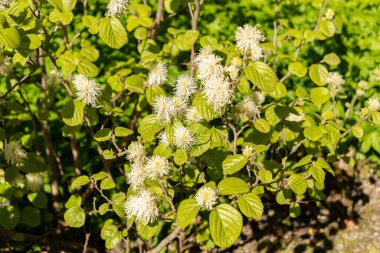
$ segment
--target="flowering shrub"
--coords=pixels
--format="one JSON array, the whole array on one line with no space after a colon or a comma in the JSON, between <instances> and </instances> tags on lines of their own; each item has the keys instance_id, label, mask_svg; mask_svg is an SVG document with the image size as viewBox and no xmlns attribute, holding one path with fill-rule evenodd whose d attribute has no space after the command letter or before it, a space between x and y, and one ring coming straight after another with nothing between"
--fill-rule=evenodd
<instances>
[{"instance_id":1,"label":"flowering shrub","mask_svg":"<svg viewBox=\"0 0 380 253\"><path fill-rule=\"evenodd\" d=\"M90 226L93 234L100 234L107 249L133 246L130 241L136 241L152 252L159 252L179 236L179 251L195 246L188 238L195 237L196 244L202 249L231 246L239 239L245 219L260 219L265 212L265 202L274 201L283 207L293 219L301 214L303 204L314 202L321 206L325 197L323 193L327 174L335 175L333 163L346 157L348 148L344 144L353 136L359 139L368 135L366 127L377 127L380 121L380 106L378 95L370 91L380 80L377 69L366 82L339 70L341 59L335 52L324 52L324 45L342 31L342 21L324 1L315 0L304 5L313 12L307 22L297 27L298 20L291 21L282 16L281 7L293 5L292 1L277 1L262 12L270 11L275 21L259 23L249 19L231 28L227 37L216 33L206 19L214 4L207 1L144 1L112 0L108 2L57 0L40 1L14 0L0 3L1 118L0 227L8 231L16 228L45 226L50 222L58 222L62 213L66 225L75 228ZM354 95L350 94L344 75L358 87ZM368 130L373 138L380 139L378 130ZM362 144L371 146L380 153L379 143ZM309 57L305 49L320 51Z\"/></svg>"}]
</instances>

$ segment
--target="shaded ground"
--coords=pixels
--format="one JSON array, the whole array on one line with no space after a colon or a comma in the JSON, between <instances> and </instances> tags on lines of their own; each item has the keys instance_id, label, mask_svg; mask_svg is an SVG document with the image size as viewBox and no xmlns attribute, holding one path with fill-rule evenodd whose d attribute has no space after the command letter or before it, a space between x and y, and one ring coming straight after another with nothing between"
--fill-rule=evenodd
<instances>
[{"instance_id":1,"label":"shaded ground","mask_svg":"<svg viewBox=\"0 0 380 253\"><path fill-rule=\"evenodd\" d=\"M354 173L353 169L340 164L340 175L333 180L340 179L335 183L325 183L333 187L325 190L328 197L324 203L324 208L319 208L312 204L303 205L301 216L295 219L290 219L284 211L275 207L269 207L268 215L258 222L252 221L250 226L246 226L243 232L247 238L242 238L233 251L237 253L254 252L313 252L375 253L380 252L380 180L374 174L374 166L360 166L360 173Z\"/></svg>"}]
</instances>

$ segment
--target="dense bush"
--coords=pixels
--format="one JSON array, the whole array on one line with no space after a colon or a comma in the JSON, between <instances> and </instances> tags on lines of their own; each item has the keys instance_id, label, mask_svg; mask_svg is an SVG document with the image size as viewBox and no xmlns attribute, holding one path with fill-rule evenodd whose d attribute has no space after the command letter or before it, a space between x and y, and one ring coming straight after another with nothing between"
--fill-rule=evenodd
<instances>
[{"instance_id":1,"label":"dense bush","mask_svg":"<svg viewBox=\"0 0 380 253\"><path fill-rule=\"evenodd\" d=\"M37 251L42 249L31 234L61 233L61 228L71 227L73 233L84 233L74 228L85 228L86 240L79 239L80 247L87 247L89 236L103 238L106 249L141 248L155 252L177 246L180 252L193 247L204 249L232 246L240 236L243 224L248 219L260 219L265 212L265 203L278 203L293 219L302 214L302 205L323 206L326 174L336 175L337 161L353 166L360 159L380 164L380 120L378 86L380 82L379 54L380 19L375 15L380 9L375 0L346 2L321 0L305 1L279 0L274 1L144 0L79 1L73 0L10 0L0 3L1 84L0 89L0 231L8 243L0 245L23 251L32 249Z\"/></svg>"}]
</instances>

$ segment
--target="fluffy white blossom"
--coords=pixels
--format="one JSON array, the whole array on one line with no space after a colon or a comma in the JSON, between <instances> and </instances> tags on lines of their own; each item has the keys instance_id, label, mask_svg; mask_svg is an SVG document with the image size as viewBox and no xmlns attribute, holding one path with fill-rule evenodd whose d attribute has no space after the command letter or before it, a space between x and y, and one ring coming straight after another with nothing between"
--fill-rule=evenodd
<instances>
[{"instance_id":1,"label":"fluffy white blossom","mask_svg":"<svg viewBox=\"0 0 380 253\"><path fill-rule=\"evenodd\" d=\"M225 69L232 81L236 80L239 76L239 69L236 65L232 64L225 68Z\"/></svg>"},{"instance_id":2,"label":"fluffy white blossom","mask_svg":"<svg viewBox=\"0 0 380 253\"><path fill-rule=\"evenodd\" d=\"M58 71L54 69L50 71L47 77L47 79L46 81L48 85L55 86L59 84L60 84L62 77L62 73L61 73Z\"/></svg>"},{"instance_id":3,"label":"fluffy white blossom","mask_svg":"<svg viewBox=\"0 0 380 253\"><path fill-rule=\"evenodd\" d=\"M174 112L173 110L174 115L178 118L180 118L185 114L187 106L187 100L185 100L175 96L176 97L172 97L171 100L174 107Z\"/></svg>"},{"instance_id":4,"label":"fluffy white blossom","mask_svg":"<svg viewBox=\"0 0 380 253\"><path fill-rule=\"evenodd\" d=\"M373 70L370 75L370 81L379 82L380 80L380 68L377 68Z\"/></svg>"},{"instance_id":5,"label":"fluffy white blossom","mask_svg":"<svg viewBox=\"0 0 380 253\"><path fill-rule=\"evenodd\" d=\"M16 165L21 163L26 159L27 155L25 151L23 149L20 143L11 141L11 142L5 144L4 152L5 158L8 164L12 165Z\"/></svg>"},{"instance_id":6,"label":"fluffy white blossom","mask_svg":"<svg viewBox=\"0 0 380 253\"><path fill-rule=\"evenodd\" d=\"M167 135L165 131L162 131L159 136L159 139L162 144L166 147L169 147L170 145Z\"/></svg>"},{"instance_id":7,"label":"fluffy white blossom","mask_svg":"<svg viewBox=\"0 0 380 253\"><path fill-rule=\"evenodd\" d=\"M130 196L127 200L125 204L125 211L128 218L135 218L137 222L141 222L147 224L153 222L159 216L159 211L157 206L156 199L151 193L145 190L141 190L137 195Z\"/></svg>"},{"instance_id":8,"label":"fluffy white blossom","mask_svg":"<svg viewBox=\"0 0 380 253\"><path fill-rule=\"evenodd\" d=\"M219 111L228 104L230 103L233 95L233 91L229 82L225 78L221 77L215 77L207 80L203 82L203 89L202 93L204 94L207 99L209 104L212 105L212 106L215 111Z\"/></svg>"},{"instance_id":9,"label":"fluffy white blossom","mask_svg":"<svg viewBox=\"0 0 380 253\"><path fill-rule=\"evenodd\" d=\"M158 155L153 155L147 162L145 166L145 169L147 173L148 178L155 180L164 178L169 172L170 168L169 163L167 159L163 157Z\"/></svg>"},{"instance_id":10,"label":"fluffy white blossom","mask_svg":"<svg viewBox=\"0 0 380 253\"><path fill-rule=\"evenodd\" d=\"M146 152L143 146L140 142L132 142L129 146L127 152L126 158L132 163L142 163L145 161L146 157Z\"/></svg>"},{"instance_id":11,"label":"fluffy white blossom","mask_svg":"<svg viewBox=\"0 0 380 253\"><path fill-rule=\"evenodd\" d=\"M170 122L172 118L176 115L177 112L173 99L165 96L159 96L155 98L153 108L154 113L157 115L157 119L165 124Z\"/></svg>"},{"instance_id":12,"label":"fluffy white blossom","mask_svg":"<svg viewBox=\"0 0 380 253\"><path fill-rule=\"evenodd\" d=\"M359 80L358 86L359 88L364 90L368 90L370 87L369 83L367 81L361 80L360 82Z\"/></svg>"},{"instance_id":13,"label":"fluffy white blossom","mask_svg":"<svg viewBox=\"0 0 380 253\"><path fill-rule=\"evenodd\" d=\"M304 121L305 117L305 114L303 113L299 113L299 115L293 114L294 113L290 113L288 117L288 120L294 122L299 122Z\"/></svg>"},{"instance_id":14,"label":"fluffy white blossom","mask_svg":"<svg viewBox=\"0 0 380 253\"><path fill-rule=\"evenodd\" d=\"M211 210L213 207L217 202L217 200L218 194L216 190L211 188L212 187L204 187L200 189L197 191L195 198L199 206L208 210Z\"/></svg>"},{"instance_id":15,"label":"fluffy white blossom","mask_svg":"<svg viewBox=\"0 0 380 253\"><path fill-rule=\"evenodd\" d=\"M201 114L197 111L196 107L192 106L188 108L186 113L185 116L187 122L196 123L196 122L200 122L202 119L202 118Z\"/></svg>"},{"instance_id":16,"label":"fluffy white blossom","mask_svg":"<svg viewBox=\"0 0 380 253\"><path fill-rule=\"evenodd\" d=\"M10 203L9 199L5 198L7 197L0 196L0 208L5 208L10 205Z\"/></svg>"},{"instance_id":17,"label":"fluffy white blossom","mask_svg":"<svg viewBox=\"0 0 380 253\"><path fill-rule=\"evenodd\" d=\"M259 30L257 25L253 27L247 24L246 24L242 27L238 27L235 34L235 39L237 47L240 49L243 54L243 55L250 56L253 60L257 60L262 57L263 54L260 46L260 42L265 40L265 38L261 33Z\"/></svg>"},{"instance_id":18,"label":"fluffy white blossom","mask_svg":"<svg viewBox=\"0 0 380 253\"><path fill-rule=\"evenodd\" d=\"M341 90L341 86L345 83L345 79L344 81L342 74L341 76L338 72L329 72L327 80L327 83L331 85L332 89L332 92L335 93Z\"/></svg>"},{"instance_id":19,"label":"fluffy white blossom","mask_svg":"<svg viewBox=\"0 0 380 253\"><path fill-rule=\"evenodd\" d=\"M12 65L11 58L7 56L2 55L0 50L0 76L7 76L11 74L12 72Z\"/></svg>"},{"instance_id":20,"label":"fluffy white blossom","mask_svg":"<svg viewBox=\"0 0 380 253\"><path fill-rule=\"evenodd\" d=\"M254 151L252 146L247 145L242 149L242 153L247 159L251 159L253 157Z\"/></svg>"},{"instance_id":21,"label":"fluffy white blossom","mask_svg":"<svg viewBox=\"0 0 380 253\"><path fill-rule=\"evenodd\" d=\"M256 118L260 115L260 111L258 105L257 107L254 101L253 101L251 97L248 97L236 105L236 107L238 110L241 116L246 117L249 119Z\"/></svg>"},{"instance_id":22,"label":"fluffy white blossom","mask_svg":"<svg viewBox=\"0 0 380 253\"><path fill-rule=\"evenodd\" d=\"M380 108L380 103L378 99L376 98L370 98L368 101L368 109L370 112L374 112L379 110Z\"/></svg>"},{"instance_id":23,"label":"fluffy white blossom","mask_svg":"<svg viewBox=\"0 0 380 253\"><path fill-rule=\"evenodd\" d=\"M101 94L101 89L98 83L93 79L89 79L85 76L79 74L74 77L73 82L74 85L76 90L77 99L89 105L96 106L97 100Z\"/></svg>"},{"instance_id":24,"label":"fluffy white blossom","mask_svg":"<svg viewBox=\"0 0 380 253\"><path fill-rule=\"evenodd\" d=\"M39 173L30 173L26 175L26 183L27 189L28 189L33 192L39 191L42 187L44 182L43 179L42 175Z\"/></svg>"},{"instance_id":25,"label":"fluffy white blossom","mask_svg":"<svg viewBox=\"0 0 380 253\"><path fill-rule=\"evenodd\" d=\"M224 74L224 69L222 65L221 64L222 59L218 56L215 55L210 47L205 47L201 49L199 53L195 58L194 62L197 66L197 78L203 81L214 78L219 78L223 76Z\"/></svg>"},{"instance_id":26,"label":"fluffy white blossom","mask_svg":"<svg viewBox=\"0 0 380 253\"><path fill-rule=\"evenodd\" d=\"M174 129L174 143L176 147L181 149L186 150L190 148L194 143L194 136L192 132L186 127L182 126L179 126Z\"/></svg>"},{"instance_id":27,"label":"fluffy white blossom","mask_svg":"<svg viewBox=\"0 0 380 253\"><path fill-rule=\"evenodd\" d=\"M174 87L174 94L175 96L186 100L197 91L197 87L194 78L191 77L187 75L182 75L180 76L179 76Z\"/></svg>"},{"instance_id":28,"label":"fluffy white blossom","mask_svg":"<svg viewBox=\"0 0 380 253\"><path fill-rule=\"evenodd\" d=\"M263 93L258 91L254 92L253 92L252 96L251 94L252 99L257 106L259 106L263 104L265 100L265 97Z\"/></svg>"},{"instance_id":29,"label":"fluffy white blossom","mask_svg":"<svg viewBox=\"0 0 380 253\"><path fill-rule=\"evenodd\" d=\"M147 173L143 164L139 163L132 163L131 165L131 169L128 175L128 182L134 191L136 191L142 187L143 185L144 187L145 180L147 177Z\"/></svg>"},{"instance_id":30,"label":"fluffy white blossom","mask_svg":"<svg viewBox=\"0 0 380 253\"><path fill-rule=\"evenodd\" d=\"M151 65L150 71L148 75L148 85L151 86L159 86L165 83L167 79L167 68L165 64L161 62Z\"/></svg>"},{"instance_id":31,"label":"fluffy white blossom","mask_svg":"<svg viewBox=\"0 0 380 253\"><path fill-rule=\"evenodd\" d=\"M326 12L325 15L326 19L332 20L333 19L335 14L334 10L333 10L329 8Z\"/></svg>"},{"instance_id":32,"label":"fluffy white blossom","mask_svg":"<svg viewBox=\"0 0 380 253\"><path fill-rule=\"evenodd\" d=\"M365 93L365 91L359 88L360 89L357 89L355 93L356 93L357 96L363 96Z\"/></svg>"},{"instance_id":33,"label":"fluffy white blossom","mask_svg":"<svg viewBox=\"0 0 380 253\"><path fill-rule=\"evenodd\" d=\"M117 17L123 14L126 10L128 6L129 0L110 0L107 6L107 10L105 15L108 17Z\"/></svg>"},{"instance_id":34,"label":"fluffy white blossom","mask_svg":"<svg viewBox=\"0 0 380 253\"><path fill-rule=\"evenodd\" d=\"M10 6L13 0L1 0L0 3L0 11L3 11L7 10Z\"/></svg>"}]
</instances>

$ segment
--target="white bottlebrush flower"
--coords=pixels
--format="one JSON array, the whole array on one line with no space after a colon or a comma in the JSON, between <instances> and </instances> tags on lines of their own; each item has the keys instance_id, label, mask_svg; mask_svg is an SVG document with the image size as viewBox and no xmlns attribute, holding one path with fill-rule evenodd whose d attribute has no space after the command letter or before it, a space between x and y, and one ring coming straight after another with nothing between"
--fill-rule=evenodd
<instances>
[{"instance_id":1,"label":"white bottlebrush flower","mask_svg":"<svg viewBox=\"0 0 380 253\"><path fill-rule=\"evenodd\" d=\"M169 147L170 145L167 135L165 131L162 131L159 136L159 139L162 144L166 147Z\"/></svg>"},{"instance_id":2,"label":"white bottlebrush flower","mask_svg":"<svg viewBox=\"0 0 380 253\"><path fill-rule=\"evenodd\" d=\"M180 98L186 100L191 96L197 91L197 87L194 78L191 77L187 75L182 75L180 76L179 76L174 87L174 94L175 96Z\"/></svg>"},{"instance_id":3,"label":"white bottlebrush flower","mask_svg":"<svg viewBox=\"0 0 380 253\"><path fill-rule=\"evenodd\" d=\"M361 80L360 82L359 80L358 87L363 90L364 90L364 91L369 89L370 87L369 83L367 81Z\"/></svg>"},{"instance_id":4,"label":"white bottlebrush flower","mask_svg":"<svg viewBox=\"0 0 380 253\"><path fill-rule=\"evenodd\" d=\"M333 19L335 14L334 10L333 10L329 8L326 12L325 15L326 19L332 20Z\"/></svg>"},{"instance_id":5,"label":"white bottlebrush flower","mask_svg":"<svg viewBox=\"0 0 380 253\"><path fill-rule=\"evenodd\" d=\"M252 96L251 94L252 99L257 106L259 106L263 104L265 100L265 96L262 92L256 91L257 92L253 92Z\"/></svg>"},{"instance_id":6,"label":"white bottlebrush flower","mask_svg":"<svg viewBox=\"0 0 380 253\"><path fill-rule=\"evenodd\" d=\"M249 97L247 98L246 98L242 101L236 105L236 107L240 113L242 115L240 116L247 117L248 119L257 118L258 118L260 114L260 112L259 108L252 99L253 98Z\"/></svg>"},{"instance_id":7,"label":"white bottlebrush flower","mask_svg":"<svg viewBox=\"0 0 380 253\"><path fill-rule=\"evenodd\" d=\"M110 0L107 6L107 10L105 15L108 17L117 17L123 14L126 10L128 6L129 0Z\"/></svg>"},{"instance_id":8,"label":"white bottlebrush flower","mask_svg":"<svg viewBox=\"0 0 380 253\"><path fill-rule=\"evenodd\" d=\"M146 173L148 178L155 180L164 178L169 172L170 168L169 163L167 159L163 157L158 155L153 155L147 162L145 166Z\"/></svg>"},{"instance_id":9,"label":"white bottlebrush flower","mask_svg":"<svg viewBox=\"0 0 380 253\"><path fill-rule=\"evenodd\" d=\"M217 200L218 194L216 190L211 188L212 187L204 187L200 189L197 191L195 198L199 206L208 210L211 210L213 207L217 202Z\"/></svg>"},{"instance_id":10,"label":"white bottlebrush flower","mask_svg":"<svg viewBox=\"0 0 380 253\"><path fill-rule=\"evenodd\" d=\"M206 47L201 49L199 53L195 58L194 62L197 66L197 75L198 79L204 81L209 79L222 77L224 74L224 69L222 65L221 64L222 59L218 56L215 55L210 47Z\"/></svg>"},{"instance_id":11,"label":"white bottlebrush flower","mask_svg":"<svg viewBox=\"0 0 380 253\"><path fill-rule=\"evenodd\" d=\"M174 143L176 147L181 149L186 150L190 148L194 143L194 136L192 132L186 127L182 126L179 126L174 129Z\"/></svg>"},{"instance_id":12,"label":"white bottlebrush flower","mask_svg":"<svg viewBox=\"0 0 380 253\"><path fill-rule=\"evenodd\" d=\"M355 93L356 93L357 96L363 96L365 93L365 91L359 88L360 89L357 89Z\"/></svg>"},{"instance_id":13,"label":"white bottlebrush flower","mask_svg":"<svg viewBox=\"0 0 380 253\"><path fill-rule=\"evenodd\" d=\"M265 40L265 38L261 33L259 30L257 25L253 27L247 24L246 24L242 27L238 27L235 34L235 39L237 47L240 49L244 56L245 55L250 55L254 58L258 58L258 55L262 55L262 51L261 53L259 49L260 48L259 44L260 42Z\"/></svg>"},{"instance_id":14,"label":"white bottlebrush flower","mask_svg":"<svg viewBox=\"0 0 380 253\"><path fill-rule=\"evenodd\" d=\"M299 115L298 115L291 113L290 113L288 117L288 121L295 122L299 122L304 121L305 117L305 114L303 113L299 113Z\"/></svg>"},{"instance_id":15,"label":"white bottlebrush flower","mask_svg":"<svg viewBox=\"0 0 380 253\"><path fill-rule=\"evenodd\" d=\"M335 93L341 90L341 86L345 83L345 79L344 81L342 74L341 76L338 72L329 72L327 80L327 83L331 85L333 93Z\"/></svg>"},{"instance_id":16,"label":"white bottlebrush flower","mask_svg":"<svg viewBox=\"0 0 380 253\"><path fill-rule=\"evenodd\" d=\"M144 186L145 180L147 177L147 173L143 164L139 163L132 163L131 165L131 169L128 175L128 182L134 191L136 191Z\"/></svg>"},{"instance_id":17,"label":"white bottlebrush flower","mask_svg":"<svg viewBox=\"0 0 380 253\"><path fill-rule=\"evenodd\" d=\"M377 68L373 70L370 75L370 81L379 82L380 80L380 68Z\"/></svg>"},{"instance_id":18,"label":"white bottlebrush flower","mask_svg":"<svg viewBox=\"0 0 380 253\"><path fill-rule=\"evenodd\" d=\"M43 186L44 182L44 180L41 174L39 173L30 173L26 175L26 183L27 189L28 189L33 192L39 191Z\"/></svg>"},{"instance_id":19,"label":"white bottlebrush flower","mask_svg":"<svg viewBox=\"0 0 380 253\"><path fill-rule=\"evenodd\" d=\"M370 98L368 101L368 109L370 112L374 112L379 110L380 108L380 103L378 99L376 98Z\"/></svg>"},{"instance_id":20,"label":"white bottlebrush flower","mask_svg":"<svg viewBox=\"0 0 380 253\"><path fill-rule=\"evenodd\" d=\"M188 108L185 117L187 122L194 123L200 122L202 119L202 118L201 114L197 111L196 107L192 106Z\"/></svg>"},{"instance_id":21,"label":"white bottlebrush flower","mask_svg":"<svg viewBox=\"0 0 380 253\"><path fill-rule=\"evenodd\" d=\"M11 141L11 142L5 144L4 152L5 158L5 159L9 165L17 165L21 163L26 159L27 155L25 151L23 149L20 143Z\"/></svg>"},{"instance_id":22,"label":"white bottlebrush flower","mask_svg":"<svg viewBox=\"0 0 380 253\"><path fill-rule=\"evenodd\" d=\"M10 57L2 55L0 50L0 76L7 76L11 74L12 72L12 62Z\"/></svg>"},{"instance_id":23,"label":"white bottlebrush flower","mask_svg":"<svg viewBox=\"0 0 380 253\"><path fill-rule=\"evenodd\" d=\"M0 209L3 208L5 208L10 205L10 200L5 197L1 196L0 197Z\"/></svg>"},{"instance_id":24,"label":"white bottlebrush flower","mask_svg":"<svg viewBox=\"0 0 380 253\"><path fill-rule=\"evenodd\" d=\"M219 111L228 104L230 103L233 95L233 89L232 91L229 81L222 77L215 77L207 80L203 83L203 93L207 99L209 104L213 107L214 111Z\"/></svg>"},{"instance_id":25,"label":"white bottlebrush flower","mask_svg":"<svg viewBox=\"0 0 380 253\"><path fill-rule=\"evenodd\" d=\"M129 146L127 152L126 158L132 163L143 163L146 159L146 152L143 146L140 142L132 142Z\"/></svg>"},{"instance_id":26,"label":"white bottlebrush flower","mask_svg":"<svg viewBox=\"0 0 380 253\"><path fill-rule=\"evenodd\" d=\"M167 78L167 68L165 64L161 62L151 65L150 71L148 75L148 85L151 86L158 86L162 85L166 82Z\"/></svg>"},{"instance_id":27,"label":"white bottlebrush flower","mask_svg":"<svg viewBox=\"0 0 380 253\"><path fill-rule=\"evenodd\" d=\"M159 214L159 211L157 206L156 199L151 193L145 190L141 190L137 195L131 196L128 198L125 204L125 211L128 218L135 218L136 222L141 222L145 224L151 223L151 222L155 221Z\"/></svg>"},{"instance_id":28,"label":"white bottlebrush flower","mask_svg":"<svg viewBox=\"0 0 380 253\"><path fill-rule=\"evenodd\" d=\"M231 80L235 81L239 76L239 68L235 65L232 64L230 65L229 66L225 68L226 72L228 73Z\"/></svg>"},{"instance_id":29,"label":"white bottlebrush flower","mask_svg":"<svg viewBox=\"0 0 380 253\"><path fill-rule=\"evenodd\" d=\"M247 159L251 159L253 157L254 151L252 146L247 145L243 148L242 153Z\"/></svg>"},{"instance_id":30,"label":"white bottlebrush flower","mask_svg":"<svg viewBox=\"0 0 380 253\"><path fill-rule=\"evenodd\" d=\"M1 0L0 3L0 11L3 11L7 10L10 6L13 0Z\"/></svg>"},{"instance_id":31,"label":"white bottlebrush flower","mask_svg":"<svg viewBox=\"0 0 380 253\"><path fill-rule=\"evenodd\" d=\"M187 104L188 101L181 98L174 96L176 97L172 97L171 100L174 107L174 116L176 116L178 118L182 118L182 117L185 113L186 112Z\"/></svg>"},{"instance_id":32,"label":"white bottlebrush flower","mask_svg":"<svg viewBox=\"0 0 380 253\"><path fill-rule=\"evenodd\" d=\"M55 86L59 84L60 84L61 80L63 76L61 75L63 74L58 71L54 69L50 71L47 77L46 83L51 86Z\"/></svg>"},{"instance_id":33,"label":"white bottlebrush flower","mask_svg":"<svg viewBox=\"0 0 380 253\"><path fill-rule=\"evenodd\" d=\"M77 99L89 105L96 106L97 100L101 94L102 91L98 83L93 79L89 79L85 76L80 74L74 77L73 82L74 85L76 90Z\"/></svg>"},{"instance_id":34,"label":"white bottlebrush flower","mask_svg":"<svg viewBox=\"0 0 380 253\"><path fill-rule=\"evenodd\" d=\"M252 48L249 55L250 55L252 61L257 61L262 58L264 57L263 49L262 49L260 45L257 45L253 47Z\"/></svg>"},{"instance_id":35,"label":"white bottlebrush flower","mask_svg":"<svg viewBox=\"0 0 380 253\"><path fill-rule=\"evenodd\" d=\"M175 116L177 111L174 103L173 99L165 96L159 96L155 98L153 108L154 113L157 115L157 119L165 124L170 122L173 117Z\"/></svg>"}]
</instances>

